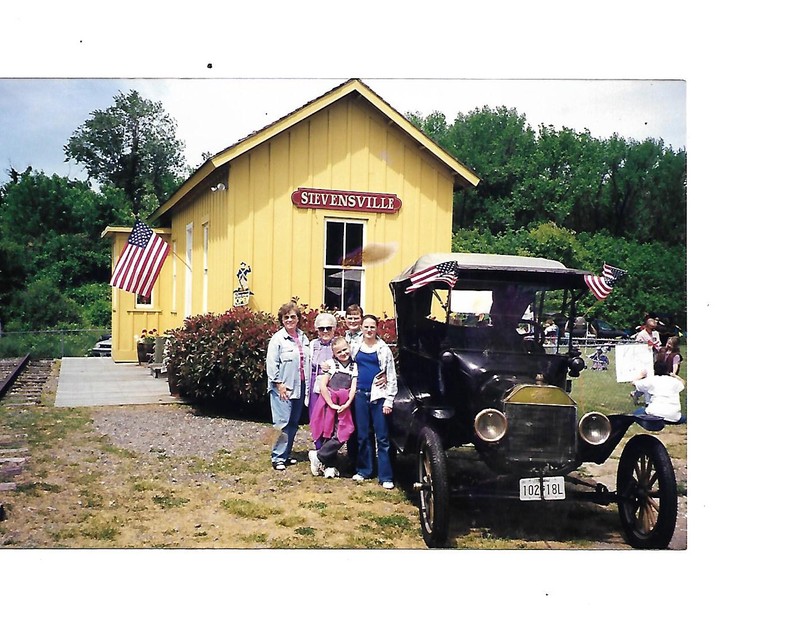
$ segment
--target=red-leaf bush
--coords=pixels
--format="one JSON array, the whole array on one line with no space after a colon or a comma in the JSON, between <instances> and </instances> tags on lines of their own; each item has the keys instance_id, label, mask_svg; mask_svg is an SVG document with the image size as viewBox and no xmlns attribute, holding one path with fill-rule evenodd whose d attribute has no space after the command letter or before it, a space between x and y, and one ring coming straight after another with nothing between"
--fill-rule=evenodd
<instances>
[{"instance_id":1,"label":"red-leaf bush","mask_svg":"<svg viewBox=\"0 0 800 623\"><path fill-rule=\"evenodd\" d=\"M238 406L253 405L266 402L267 392L266 361L267 346L270 338L280 327L274 316L261 312L254 312L246 307L235 307L220 315L211 313L186 318L183 327L170 332L168 356L168 370L181 396L193 401L226 401Z\"/></svg>"},{"instance_id":2,"label":"red-leaf bush","mask_svg":"<svg viewBox=\"0 0 800 623\"><path fill-rule=\"evenodd\" d=\"M235 307L222 314L209 313L186 318L183 327L168 332L167 368L173 385L181 396L193 402L224 402L236 408L268 407L266 357L269 340L281 327L275 315L263 312L255 312L247 307ZM315 338L314 318L325 309L309 309L307 305L297 303L301 309L300 329L311 339ZM396 329L395 320L385 316L378 322L378 335L392 346L396 343ZM343 319L339 319L336 333L342 335L346 329Z\"/></svg>"}]
</instances>

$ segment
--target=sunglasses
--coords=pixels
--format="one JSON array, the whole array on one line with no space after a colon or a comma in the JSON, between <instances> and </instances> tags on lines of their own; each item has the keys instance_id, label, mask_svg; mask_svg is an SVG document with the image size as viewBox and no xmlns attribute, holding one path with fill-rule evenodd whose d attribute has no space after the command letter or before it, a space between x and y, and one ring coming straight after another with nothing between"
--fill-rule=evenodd
<instances>
[{"instance_id":1,"label":"sunglasses","mask_svg":"<svg viewBox=\"0 0 800 623\"><path fill-rule=\"evenodd\" d=\"M332 331L334 327L330 326L322 326L324 327L319 327L318 330L323 331Z\"/></svg>"}]
</instances>

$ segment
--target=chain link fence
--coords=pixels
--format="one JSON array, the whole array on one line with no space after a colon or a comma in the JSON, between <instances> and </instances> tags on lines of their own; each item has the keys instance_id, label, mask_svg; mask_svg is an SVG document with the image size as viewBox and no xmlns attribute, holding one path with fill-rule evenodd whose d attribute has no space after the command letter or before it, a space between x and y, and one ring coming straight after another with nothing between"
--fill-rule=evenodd
<instances>
[{"instance_id":1,"label":"chain link fence","mask_svg":"<svg viewBox=\"0 0 800 623\"><path fill-rule=\"evenodd\" d=\"M21 357L29 353L33 359L55 359L67 357L91 356L93 348L98 341L110 337L111 329L104 327L83 329L54 329L31 331L1 331L0 336L0 357L4 358Z\"/></svg>"}]
</instances>

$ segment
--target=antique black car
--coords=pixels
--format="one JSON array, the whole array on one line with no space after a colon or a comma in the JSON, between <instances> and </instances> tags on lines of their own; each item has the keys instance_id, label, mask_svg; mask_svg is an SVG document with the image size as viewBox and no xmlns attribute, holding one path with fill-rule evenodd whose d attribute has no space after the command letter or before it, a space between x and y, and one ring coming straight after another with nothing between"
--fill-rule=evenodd
<instances>
[{"instance_id":1,"label":"antique black car","mask_svg":"<svg viewBox=\"0 0 800 623\"><path fill-rule=\"evenodd\" d=\"M413 491L418 497L421 532L428 547L444 547L448 541L451 494L447 450L471 446L498 482L512 482L512 488L488 487L491 494L527 501L587 499L600 504L617 504L626 540L637 548L666 548L672 538L677 518L677 490L672 462L663 444L654 435L642 434L630 438L621 454L614 493L601 484L585 484L573 474L582 463L605 463L630 426L637 422L648 430L659 430L664 424L647 416L593 412L581 414L570 393L572 381L586 367L578 349L568 342L546 340L540 318L567 317L567 334L575 319L577 302L588 292L584 271L569 269L557 261L525 257L456 253L425 255L390 283L395 303L398 349L398 390L390 426L391 441L400 456L415 457Z\"/></svg>"}]
</instances>

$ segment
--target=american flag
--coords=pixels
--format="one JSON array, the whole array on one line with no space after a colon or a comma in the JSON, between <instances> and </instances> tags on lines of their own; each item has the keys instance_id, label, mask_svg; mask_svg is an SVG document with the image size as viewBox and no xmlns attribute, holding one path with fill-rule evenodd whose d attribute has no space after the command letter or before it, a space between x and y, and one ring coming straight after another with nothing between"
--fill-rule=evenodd
<instances>
[{"instance_id":1,"label":"american flag","mask_svg":"<svg viewBox=\"0 0 800 623\"><path fill-rule=\"evenodd\" d=\"M113 272L110 284L126 291L135 293L145 297L149 297L159 273L170 251L169 245L144 223L137 218L132 231Z\"/></svg>"},{"instance_id":2,"label":"american flag","mask_svg":"<svg viewBox=\"0 0 800 623\"><path fill-rule=\"evenodd\" d=\"M410 275L411 285L405 289L405 293L409 293L429 283L436 281L445 281L451 288L455 286L457 281L459 272L457 261L447 261L430 267Z\"/></svg>"},{"instance_id":3,"label":"american flag","mask_svg":"<svg viewBox=\"0 0 800 623\"><path fill-rule=\"evenodd\" d=\"M588 287L598 300L604 300L611 292L616 281L628 272L606 264L604 264L601 276L589 275L583 276Z\"/></svg>"}]
</instances>

